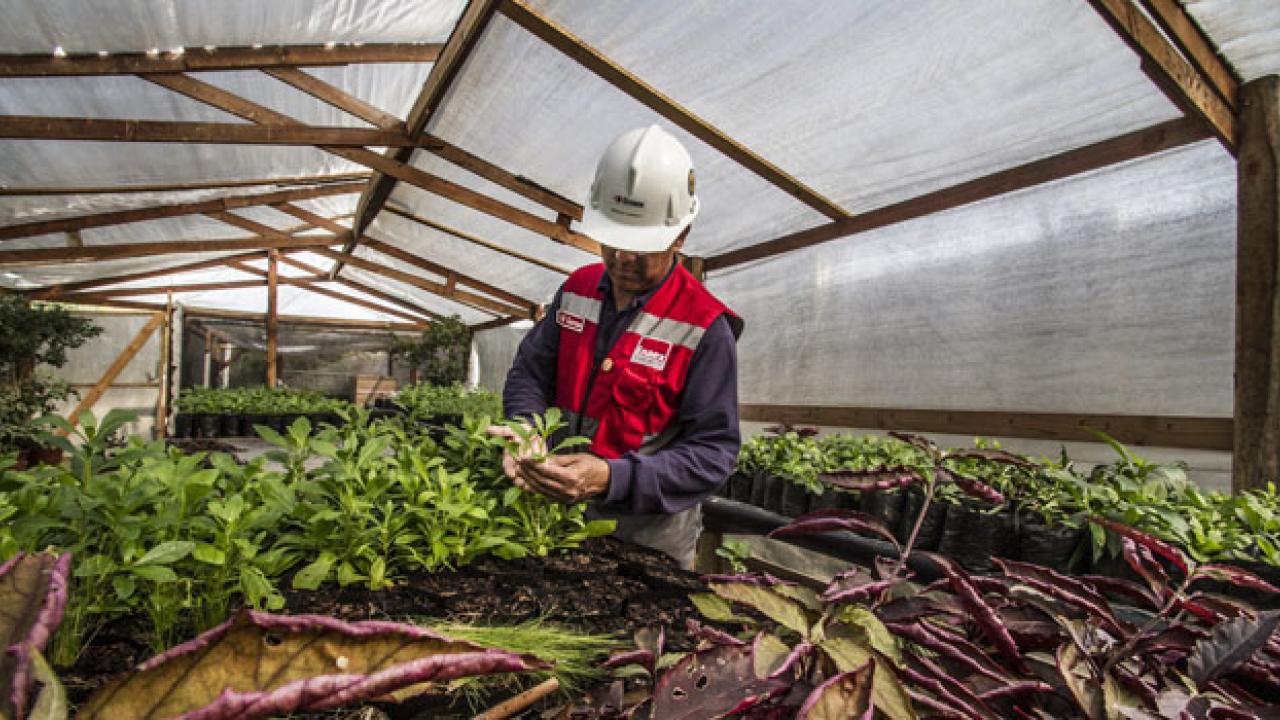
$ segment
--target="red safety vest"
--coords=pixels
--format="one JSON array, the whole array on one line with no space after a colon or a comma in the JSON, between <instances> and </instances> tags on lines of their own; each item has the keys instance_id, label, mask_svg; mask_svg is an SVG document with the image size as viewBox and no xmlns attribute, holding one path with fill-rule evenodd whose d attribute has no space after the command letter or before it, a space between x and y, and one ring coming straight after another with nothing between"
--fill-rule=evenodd
<instances>
[{"instance_id":1,"label":"red safety vest","mask_svg":"<svg viewBox=\"0 0 1280 720\"><path fill-rule=\"evenodd\" d=\"M723 314L728 314L736 336L740 332L741 321L678 263L658 290L643 306L598 367L594 366L594 350L602 302L613 302L598 287L605 268L598 263L573 272L565 283L555 321L560 326L556 394L556 405L569 417L573 432L592 438L591 452L611 460L631 451L657 448L669 441L676 429L672 424L679 410L680 397L695 350L708 327Z\"/></svg>"}]
</instances>

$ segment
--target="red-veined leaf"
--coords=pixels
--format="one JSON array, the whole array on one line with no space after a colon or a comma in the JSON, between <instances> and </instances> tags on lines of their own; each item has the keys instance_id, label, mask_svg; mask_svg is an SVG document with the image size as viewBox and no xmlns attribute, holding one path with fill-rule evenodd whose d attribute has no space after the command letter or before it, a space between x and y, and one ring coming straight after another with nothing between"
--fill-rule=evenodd
<instances>
[{"instance_id":1,"label":"red-veined leaf","mask_svg":"<svg viewBox=\"0 0 1280 720\"><path fill-rule=\"evenodd\" d=\"M897 584L899 580L872 581L867 577L868 582L862 583L837 586L829 586L822 596L822 600L828 603L851 602L876 597L885 590Z\"/></svg>"},{"instance_id":2,"label":"red-veined leaf","mask_svg":"<svg viewBox=\"0 0 1280 720\"><path fill-rule=\"evenodd\" d=\"M1123 555L1126 562L1134 572L1144 579L1153 592L1158 596L1162 596L1168 593L1169 578L1163 566L1157 561L1148 548L1140 545L1127 537L1122 537Z\"/></svg>"},{"instance_id":3,"label":"red-veined leaf","mask_svg":"<svg viewBox=\"0 0 1280 720\"><path fill-rule=\"evenodd\" d=\"M782 681L755 677L752 646L718 646L690 654L671 667L655 684L653 694L653 716L673 720L705 720L743 711L786 691L792 685Z\"/></svg>"},{"instance_id":4,"label":"red-veined leaf","mask_svg":"<svg viewBox=\"0 0 1280 720\"><path fill-rule=\"evenodd\" d=\"M22 718L26 709L27 696L33 677L33 652L42 652L61 621L67 600L71 556L68 552L60 556L44 553L19 553L0 566L0 717Z\"/></svg>"},{"instance_id":5,"label":"red-veined leaf","mask_svg":"<svg viewBox=\"0 0 1280 720\"><path fill-rule=\"evenodd\" d=\"M1161 604L1150 590L1131 580L1107 576L1091 575L1078 576L1080 581L1088 583L1100 591L1137 601L1151 609L1159 609Z\"/></svg>"},{"instance_id":6,"label":"red-veined leaf","mask_svg":"<svg viewBox=\"0 0 1280 720\"><path fill-rule=\"evenodd\" d=\"M1025 563L997 558L992 558L1008 576L1014 577L1043 593L1079 608L1095 618L1101 619L1111 630L1118 634L1123 634L1123 630L1119 622L1114 616L1107 601L1090 588L1068 577L1049 569Z\"/></svg>"},{"instance_id":7,"label":"red-veined leaf","mask_svg":"<svg viewBox=\"0 0 1280 720\"><path fill-rule=\"evenodd\" d=\"M874 661L870 660L860 668L835 675L815 688L804 701L796 715L796 720L871 720L874 714L872 698L873 683L876 666Z\"/></svg>"},{"instance_id":8,"label":"red-veined leaf","mask_svg":"<svg viewBox=\"0 0 1280 720\"><path fill-rule=\"evenodd\" d=\"M1225 582L1238 586L1271 593L1280 593L1280 589L1272 585L1257 575L1241 568L1225 564L1210 563L1199 566L1195 572L1197 577L1206 577Z\"/></svg>"},{"instance_id":9,"label":"red-veined leaf","mask_svg":"<svg viewBox=\"0 0 1280 720\"><path fill-rule=\"evenodd\" d=\"M995 611L984 599L965 572L949 559L939 555L926 553L934 562L941 566L951 582L951 586L983 633L1004 657L1017 668L1023 669L1022 657L1015 642Z\"/></svg>"},{"instance_id":10,"label":"red-veined leaf","mask_svg":"<svg viewBox=\"0 0 1280 720\"><path fill-rule=\"evenodd\" d=\"M1155 685L1118 665L1110 671L1118 682L1123 685L1131 692L1140 697L1147 706L1153 710L1157 708L1158 689Z\"/></svg>"},{"instance_id":11,"label":"red-veined leaf","mask_svg":"<svg viewBox=\"0 0 1280 720\"><path fill-rule=\"evenodd\" d=\"M946 458L977 459L1031 469L1040 467L1040 465L1022 456L999 449L989 448L973 448L963 450L951 451L946 454Z\"/></svg>"},{"instance_id":12,"label":"red-veined leaf","mask_svg":"<svg viewBox=\"0 0 1280 720\"><path fill-rule=\"evenodd\" d=\"M969 720L985 720L991 716L972 706L964 700L951 692L942 682L911 667L907 667L902 670L903 675L912 682L928 690L953 711L958 711L960 717Z\"/></svg>"},{"instance_id":13,"label":"red-veined leaf","mask_svg":"<svg viewBox=\"0 0 1280 720\"><path fill-rule=\"evenodd\" d=\"M712 645L735 645L740 646L745 644L742 640L722 630L703 624L692 618L686 618L686 629L688 634Z\"/></svg>"},{"instance_id":14,"label":"red-veined leaf","mask_svg":"<svg viewBox=\"0 0 1280 720\"><path fill-rule=\"evenodd\" d=\"M1006 684L980 694L979 698L985 701L1012 695L1039 693L1052 693L1056 692L1054 687L1043 682L1037 681L1013 681Z\"/></svg>"},{"instance_id":15,"label":"red-veined leaf","mask_svg":"<svg viewBox=\"0 0 1280 720\"><path fill-rule=\"evenodd\" d=\"M938 718L944 720L967 720L967 716L957 711L953 707L909 687L907 691L913 703L930 709L930 717Z\"/></svg>"},{"instance_id":16,"label":"red-veined leaf","mask_svg":"<svg viewBox=\"0 0 1280 720\"><path fill-rule=\"evenodd\" d=\"M138 668L93 695L78 717L88 720L126 718L137 720L189 716L207 720L228 720L333 708L362 700L395 696L397 691L429 681L441 682L462 677L546 668L548 664L535 658L458 641L416 626L381 621L349 622L321 616L278 616L242 610L225 623L142 664Z\"/></svg>"},{"instance_id":17,"label":"red-veined leaf","mask_svg":"<svg viewBox=\"0 0 1280 720\"><path fill-rule=\"evenodd\" d=\"M614 653L601 665L601 669L612 669L629 665L638 665L648 670L652 667L656 660L651 651L635 649Z\"/></svg>"},{"instance_id":18,"label":"red-veined leaf","mask_svg":"<svg viewBox=\"0 0 1280 720\"><path fill-rule=\"evenodd\" d=\"M898 542L891 532L878 521L870 522L857 518L818 517L810 519L801 518L792 522L769 533L768 538L780 538L799 535L814 534L837 531L848 531L856 533L871 534L879 536L897 547Z\"/></svg>"},{"instance_id":19,"label":"red-veined leaf","mask_svg":"<svg viewBox=\"0 0 1280 720\"><path fill-rule=\"evenodd\" d=\"M1086 678L1080 677L1075 670L1078 665L1088 666L1087 659L1083 658L1075 642L1068 642L1060 646L1056 654L1056 662L1059 675L1079 708L1089 720L1107 720L1103 685L1091 675Z\"/></svg>"},{"instance_id":20,"label":"red-veined leaf","mask_svg":"<svg viewBox=\"0 0 1280 720\"><path fill-rule=\"evenodd\" d=\"M1127 525L1099 516L1091 516L1090 521L1102 526L1147 548L1152 552L1172 563L1184 573L1189 572L1190 560L1182 551L1168 543L1153 536Z\"/></svg>"},{"instance_id":21,"label":"red-veined leaf","mask_svg":"<svg viewBox=\"0 0 1280 720\"><path fill-rule=\"evenodd\" d=\"M961 615L965 612L956 597L950 594L935 597L921 593L913 596L894 599L876 609L876 614L884 622L909 622L927 617L942 616L950 617Z\"/></svg>"},{"instance_id":22,"label":"red-veined leaf","mask_svg":"<svg viewBox=\"0 0 1280 720\"><path fill-rule=\"evenodd\" d=\"M968 642L965 648L933 634L926 623L894 623L886 625L893 633L968 668L972 671L1000 683L1013 682L1012 678L987 660L986 654Z\"/></svg>"},{"instance_id":23,"label":"red-veined leaf","mask_svg":"<svg viewBox=\"0 0 1280 720\"><path fill-rule=\"evenodd\" d=\"M1222 622L1213 628L1209 638L1199 641L1188 661L1188 674L1201 690L1218 678L1228 674L1248 660L1258 648L1262 647L1280 624L1280 611L1271 611L1259 614L1257 618L1241 617Z\"/></svg>"},{"instance_id":24,"label":"red-veined leaf","mask_svg":"<svg viewBox=\"0 0 1280 720\"><path fill-rule=\"evenodd\" d=\"M938 480L953 483L969 496L997 505L1003 504L1007 499L1000 492L988 485L974 478L968 477L938 466L935 470L935 475Z\"/></svg>"}]
</instances>

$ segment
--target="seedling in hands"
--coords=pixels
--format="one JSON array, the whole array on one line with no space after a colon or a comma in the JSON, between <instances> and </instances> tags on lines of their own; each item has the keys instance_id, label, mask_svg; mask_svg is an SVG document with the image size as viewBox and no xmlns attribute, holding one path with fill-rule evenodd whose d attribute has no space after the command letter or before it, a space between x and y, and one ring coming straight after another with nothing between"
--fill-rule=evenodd
<instances>
[{"instance_id":1,"label":"seedling in hands","mask_svg":"<svg viewBox=\"0 0 1280 720\"><path fill-rule=\"evenodd\" d=\"M567 449L589 444L591 439L583 436L571 436L551 447L551 439L558 432L567 427L567 423L563 422L560 409L552 406L542 415L535 414L529 417L529 422L517 421L509 421L505 424L514 434L516 438L506 440L506 449L514 457L521 459L528 459L538 463L546 462L550 456Z\"/></svg>"}]
</instances>

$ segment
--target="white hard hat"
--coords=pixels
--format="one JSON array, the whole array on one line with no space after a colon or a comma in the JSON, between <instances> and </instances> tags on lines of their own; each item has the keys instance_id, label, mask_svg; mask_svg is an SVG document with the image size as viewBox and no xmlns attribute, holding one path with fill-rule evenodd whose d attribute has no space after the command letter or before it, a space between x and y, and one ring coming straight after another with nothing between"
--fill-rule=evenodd
<instances>
[{"instance_id":1,"label":"white hard hat","mask_svg":"<svg viewBox=\"0 0 1280 720\"><path fill-rule=\"evenodd\" d=\"M690 155L676 138L655 124L623 133L609 145L599 162L581 227L581 231L603 244L619 250L638 252L654 252L666 250L691 223L699 211L699 203L695 193L695 177Z\"/></svg>"}]
</instances>

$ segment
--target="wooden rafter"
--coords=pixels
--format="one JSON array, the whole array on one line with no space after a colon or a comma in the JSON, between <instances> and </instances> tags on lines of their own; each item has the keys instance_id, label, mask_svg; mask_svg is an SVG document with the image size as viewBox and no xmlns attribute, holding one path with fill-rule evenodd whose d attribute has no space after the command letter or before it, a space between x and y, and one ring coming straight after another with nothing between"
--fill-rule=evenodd
<instances>
[{"instance_id":1,"label":"wooden rafter","mask_svg":"<svg viewBox=\"0 0 1280 720\"><path fill-rule=\"evenodd\" d=\"M84 281L50 286L33 292L32 297L36 299L54 299L63 294L80 292L104 286L136 281L221 266L236 261L264 257L259 251L231 256L181 264L153 270L100 278Z\"/></svg>"},{"instance_id":2,"label":"wooden rafter","mask_svg":"<svg viewBox=\"0 0 1280 720\"><path fill-rule=\"evenodd\" d=\"M1211 89L1211 84L1201 74L1160 31L1133 0L1088 0L1117 33L1141 58L1143 68L1161 90L1188 115L1204 120L1229 152L1235 154L1237 139L1236 116L1224 99Z\"/></svg>"},{"instance_id":3,"label":"wooden rafter","mask_svg":"<svg viewBox=\"0 0 1280 720\"><path fill-rule=\"evenodd\" d=\"M154 286L121 288L66 294L59 298L59 301L72 302L85 302L94 299L108 299L151 295L178 294L259 287L265 285L261 279L183 284L170 284Z\"/></svg>"},{"instance_id":4,"label":"wooden rafter","mask_svg":"<svg viewBox=\"0 0 1280 720\"><path fill-rule=\"evenodd\" d=\"M48 54L0 54L0 77L78 76L226 70L319 66L335 66L352 64L434 62L443 47L437 43L389 43L385 44L339 45L309 45L253 47L190 48L182 52L95 54L74 54L59 58Z\"/></svg>"},{"instance_id":5,"label":"wooden rafter","mask_svg":"<svg viewBox=\"0 0 1280 720\"><path fill-rule=\"evenodd\" d=\"M1188 144L1211 137L1202 122L1189 119L1179 119L1107 140L890 205L840 221L800 231L772 240L706 258L706 271L720 270L744 263L819 244L994 197L1009 192L1057 180Z\"/></svg>"},{"instance_id":6,"label":"wooden rafter","mask_svg":"<svg viewBox=\"0 0 1280 720\"><path fill-rule=\"evenodd\" d=\"M279 317L278 286L278 251L272 250L268 254L267 291L266 339L265 355L266 359L266 374L265 383L267 388L276 388L278 375Z\"/></svg>"},{"instance_id":7,"label":"wooden rafter","mask_svg":"<svg viewBox=\"0 0 1280 720\"><path fill-rule=\"evenodd\" d=\"M357 147L376 146L404 147L414 144L401 133L381 129L307 126L277 126L207 122L103 119L35 116L0 116L0 138L22 139L104 141L113 142L140 142L317 146Z\"/></svg>"},{"instance_id":8,"label":"wooden rafter","mask_svg":"<svg viewBox=\"0 0 1280 720\"><path fill-rule=\"evenodd\" d=\"M397 259L420 269L445 277L450 286L454 284L462 285L515 305L526 307L530 312L536 307L537 303L453 269L404 250L381 240L365 236L361 242L366 248Z\"/></svg>"},{"instance_id":9,"label":"wooden rafter","mask_svg":"<svg viewBox=\"0 0 1280 720\"><path fill-rule=\"evenodd\" d=\"M52 186L0 187L0 196L38 196L61 195L116 194L152 192L171 192L263 186L308 186L366 180L370 175L367 171L337 174L265 178L213 180L179 183L163 183L99 186Z\"/></svg>"},{"instance_id":10,"label":"wooden rafter","mask_svg":"<svg viewBox=\"0 0 1280 720\"><path fill-rule=\"evenodd\" d=\"M505 16L585 68L760 177L820 213L834 220L846 218L849 214L835 203L768 161L630 72L576 36L531 8L522 0L504 0L500 9Z\"/></svg>"},{"instance_id":11,"label":"wooden rafter","mask_svg":"<svg viewBox=\"0 0 1280 720\"><path fill-rule=\"evenodd\" d=\"M498 0L470 0L429 72L423 88L410 111L406 123L406 134L415 139L424 132L428 122L449 88L495 13ZM399 178L375 167L376 172L369 182L359 201L353 227L352 245L343 251L348 255L354 248L354 243L379 213ZM389 149L385 150L385 158L405 166L412 159L412 149ZM331 273L335 276L341 269L340 262Z\"/></svg>"},{"instance_id":12,"label":"wooden rafter","mask_svg":"<svg viewBox=\"0 0 1280 720\"><path fill-rule=\"evenodd\" d=\"M565 215L574 220L581 221L583 216L582 206L528 179L510 172L445 141L432 135L428 134L423 136L419 144L420 148L476 175L492 182L545 207L559 214Z\"/></svg>"},{"instance_id":13,"label":"wooden rafter","mask_svg":"<svg viewBox=\"0 0 1280 720\"><path fill-rule=\"evenodd\" d=\"M260 194L225 197L212 200L139 208L66 218L31 222L0 227L0 241L59 232L67 232L149 220L195 214L223 212L235 209L274 204L358 192L362 185L355 183L338 184Z\"/></svg>"},{"instance_id":14,"label":"wooden rafter","mask_svg":"<svg viewBox=\"0 0 1280 720\"><path fill-rule=\"evenodd\" d=\"M283 325L311 326L336 328L401 331L420 331L430 323L410 323L386 321L355 320L301 316L279 315L279 322ZM193 307L184 307L188 317L194 317L231 320L246 320L262 323L266 315L260 313ZM164 306L152 306L160 308Z\"/></svg>"},{"instance_id":15,"label":"wooden rafter","mask_svg":"<svg viewBox=\"0 0 1280 720\"><path fill-rule=\"evenodd\" d=\"M499 327L503 327L529 318L513 316L508 317L501 317L488 321L469 326L469 329L473 332L478 332Z\"/></svg>"},{"instance_id":16,"label":"wooden rafter","mask_svg":"<svg viewBox=\"0 0 1280 720\"><path fill-rule=\"evenodd\" d=\"M322 273L311 277L290 277L281 275L276 279L279 284L300 287L308 291L378 312L395 316L411 322L421 322L428 318L405 312L325 287L321 283L329 282ZM226 265L241 272L266 278L270 273L239 261L228 261ZM282 255L277 259L281 262L285 262L286 258ZM305 263L289 263L297 265Z\"/></svg>"},{"instance_id":17,"label":"wooden rafter","mask_svg":"<svg viewBox=\"0 0 1280 720\"><path fill-rule=\"evenodd\" d=\"M11 265L119 259L189 253L224 252L236 252L273 249L303 249L324 248L330 245L345 243L347 237L332 235L309 236L276 238L258 237L212 240L190 240L149 243L126 243L75 248L44 248L13 250L0 250L0 266Z\"/></svg>"},{"instance_id":18,"label":"wooden rafter","mask_svg":"<svg viewBox=\"0 0 1280 720\"><path fill-rule=\"evenodd\" d=\"M211 212L205 214L210 218L218 220L232 226L249 231L259 236L276 239L288 237L288 234L283 231L236 214L231 212Z\"/></svg>"},{"instance_id":19,"label":"wooden rafter","mask_svg":"<svg viewBox=\"0 0 1280 720\"><path fill-rule=\"evenodd\" d=\"M338 277L335 282L362 293L388 303L398 305L410 311L427 317L433 320L444 319L441 315L412 302L349 278ZM328 273L316 267L300 261L287 255L282 255L282 261L293 266L313 274L318 277L324 276Z\"/></svg>"},{"instance_id":20,"label":"wooden rafter","mask_svg":"<svg viewBox=\"0 0 1280 720\"><path fill-rule=\"evenodd\" d=\"M326 249L316 249L316 253L336 261L341 260L348 262L351 266L390 278L493 315L519 315L529 313L526 309L513 306L493 300L487 297L432 281L417 275L399 270L356 256L350 256Z\"/></svg>"},{"instance_id":21,"label":"wooden rafter","mask_svg":"<svg viewBox=\"0 0 1280 720\"><path fill-rule=\"evenodd\" d=\"M415 223L437 230L471 243L543 268L555 272L566 275L570 273L570 270L522 253L486 240L474 235L415 214L394 204L387 204L385 208L387 212L392 213Z\"/></svg>"},{"instance_id":22,"label":"wooden rafter","mask_svg":"<svg viewBox=\"0 0 1280 720\"><path fill-rule=\"evenodd\" d=\"M265 73L313 97L374 126L386 130L404 131L404 122L397 117L316 77L296 68L273 68L264 70Z\"/></svg>"},{"instance_id":23,"label":"wooden rafter","mask_svg":"<svg viewBox=\"0 0 1280 720\"><path fill-rule=\"evenodd\" d=\"M1238 107L1239 78L1231 67L1222 57L1197 23L1177 0L1142 0L1144 6L1169 38L1176 44L1183 55L1199 70L1210 85L1233 110Z\"/></svg>"},{"instance_id":24,"label":"wooden rafter","mask_svg":"<svg viewBox=\"0 0 1280 720\"><path fill-rule=\"evenodd\" d=\"M492 198L461 185L433 175L408 164L363 148L340 147L320 144L320 148L335 155L370 168L480 212L488 214L554 240L599 255L599 243L561 225ZM189 76L177 74L145 76L149 81L219 109L259 124L254 127L271 128L304 127L297 120ZM332 277L340 268L340 263L331 272Z\"/></svg>"},{"instance_id":25,"label":"wooden rafter","mask_svg":"<svg viewBox=\"0 0 1280 720\"><path fill-rule=\"evenodd\" d=\"M291 203L280 203L272 206L276 210L290 215L312 225L330 230L335 233L348 232L349 228Z\"/></svg>"}]
</instances>

